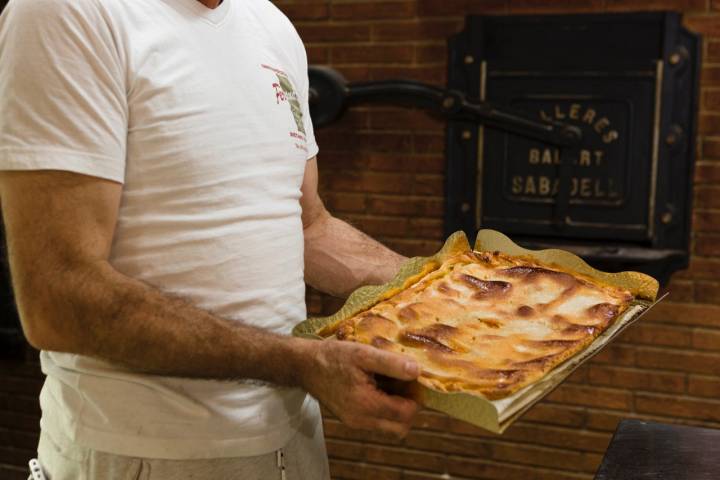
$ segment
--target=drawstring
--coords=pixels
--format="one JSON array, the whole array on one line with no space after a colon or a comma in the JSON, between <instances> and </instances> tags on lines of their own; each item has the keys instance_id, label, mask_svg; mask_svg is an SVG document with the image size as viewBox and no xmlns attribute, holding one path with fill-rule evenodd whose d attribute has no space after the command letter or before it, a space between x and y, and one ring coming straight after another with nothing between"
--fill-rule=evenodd
<instances>
[{"instance_id":1,"label":"drawstring","mask_svg":"<svg viewBox=\"0 0 720 480\"><path fill-rule=\"evenodd\" d=\"M29 461L30 475L29 480L46 480L46 477L44 476L42 468L38 460L33 458Z\"/></svg>"},{"instance_id":2,"label":"drawstring","mask_svg":"<svg viewBox=\"0 0 720 480\"><path fill-rule=\"evenodd\" d=\"M277 453L277 466L280 470L281 474L281 480L286 480L286 472L284 460L284 453L282 449L278 449L276 453Z\"/></svg>"}]
</instances>

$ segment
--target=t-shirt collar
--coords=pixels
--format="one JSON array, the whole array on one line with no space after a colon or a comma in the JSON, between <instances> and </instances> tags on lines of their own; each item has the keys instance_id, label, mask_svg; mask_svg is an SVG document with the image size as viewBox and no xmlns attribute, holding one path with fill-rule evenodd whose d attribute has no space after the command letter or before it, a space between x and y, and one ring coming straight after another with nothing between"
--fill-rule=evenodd
<instances>
[{"instance_id":1,"label":"t-shirt collar","mask_svg":"<svg viewBox=\"0 0 720 480\"><path fill-rule=\"evenodd\" d=\"M213 9L206 6L198 0L171 0L172 2L176 2L200 17L209 22L216 25L221 23L226 17L231 7L232 0L223 0L220 5Z\"/></svg>"}]
</instances>

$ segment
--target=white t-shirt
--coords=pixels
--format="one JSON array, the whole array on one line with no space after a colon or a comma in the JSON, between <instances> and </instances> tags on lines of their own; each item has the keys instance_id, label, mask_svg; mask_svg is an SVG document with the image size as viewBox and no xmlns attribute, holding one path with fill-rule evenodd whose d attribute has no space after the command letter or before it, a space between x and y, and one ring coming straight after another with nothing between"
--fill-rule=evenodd
<instances>
[{"instance_id":1,"label":"white t-shirt","mask_svg":"<svg viewBox=\"0 0 720 480\"><path fill-rule=\"evenodd\" d=\"M285 334L305 316L300 188L307 159L318 153L307 106L308 84L306 55L300 39L288 19L267 0L226 0L214 10L195 0L11 0L0 21L0 170L57 169L100 177L125 184L109 262L119 271L223 316ZM290 439L301 421L318 415L317 405L302 390L228 381L210 381L143 375L84 356L43 351L40 356L47 379L41 394L42 429L61 431L82 446L123 455L176 459L259 455L277 449Z\"/></svg>"}]
</instances>

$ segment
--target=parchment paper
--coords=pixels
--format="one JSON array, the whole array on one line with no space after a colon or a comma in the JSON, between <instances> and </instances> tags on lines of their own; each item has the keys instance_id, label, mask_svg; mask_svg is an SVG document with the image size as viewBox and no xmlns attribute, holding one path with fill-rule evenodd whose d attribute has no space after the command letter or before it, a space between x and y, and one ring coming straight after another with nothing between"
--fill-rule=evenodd
<instances>
[{"instance_id":1,"label":"parchment paper","mask_svg":"<svg viewBox=\"0 0 720 480\"><path fill-rule=\"evenodd\" d=\"M635 295L636 300L615 322L584 349L557 366L536 382L503 399L491 401L478 394L459 392L442 392L427 387L417 382L412 383L408 391L414 398L426 407L444 412L454 417L496 433L501 433L534 404L554 389L578 367L597 353L621 332L657 303L656 298L659 286L656 280L644 274L636 272L607 273L596 270L572 253L555 249L536 251L524 249L499 232L491 230L481 230L478 234L474 251L497 251L511 255L530 257L549 265L555 265L574 272L592 277L607 283L625 288ZM318 333L325 328L365 310L411 285L426 274L440 266L448 258L471 248L464 232L456 232L449 237L440 251L431 257L415 257L405 262L398 273L391 281L384 285L363 287L353 292L340 310L331 316L310 318L293 328L293 335L318 339L322 338Z\"/></svg>"}]
</instances>

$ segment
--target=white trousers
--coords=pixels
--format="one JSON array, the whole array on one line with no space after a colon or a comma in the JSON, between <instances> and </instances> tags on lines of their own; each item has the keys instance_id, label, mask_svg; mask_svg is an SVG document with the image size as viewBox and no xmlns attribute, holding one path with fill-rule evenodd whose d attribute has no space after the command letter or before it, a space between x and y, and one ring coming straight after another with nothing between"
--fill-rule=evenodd
<instances>
[{"instance_id":1,"label":"white trousers","mask_svg":"<svg viewBox=\"0 0 720 480\"><path fill-rule=\"evenodd\" d=\"M316 425L304 426L281 450L260 456L193 460L170 460L129 457L102 452L78 446L67 438L52 438L45 432L41 433L38 449L38 459L48 480L239 480L330 480L328 463L323 434L322 424L318 421Z\"/></svg>"}]
</instances>

